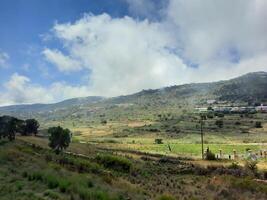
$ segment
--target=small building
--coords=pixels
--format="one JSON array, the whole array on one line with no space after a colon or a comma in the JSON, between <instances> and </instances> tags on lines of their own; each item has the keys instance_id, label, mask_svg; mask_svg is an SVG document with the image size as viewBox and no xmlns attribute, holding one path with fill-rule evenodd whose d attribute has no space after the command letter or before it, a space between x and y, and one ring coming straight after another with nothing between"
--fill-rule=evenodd
<instances>
[{"instance_id":1,"label":"small building","mask_svg":"<svg viewBox=\"0 0 267 200\"><path fill-rule=\"evenodd\" d=\"M265 106L262 104L261 106L257 106L256 109L257 112L267 113L267 106Z\"/></svg>"},{"instance_id":2,"label":"small building","mask_svg":"<svg viewBox=\"0 0 267 200\"><path fill-rule=\"evenodd\" d=\"M214 104L218 101L215 100L207 100L207 104Z\"/></svg>"},{"instance_id":3,"label":"small building","mask_svg":"<svg viewBox=\"0 0 267 200\"><path fill-rule=\"evenodd\" d=\"M208 112L208 108L206 107L198 107L200 108L195 108L195 111L198 113L207 113Z\"/></svg>"},{"instance_id":4,"label":"small building","mask_svg":"<svg viewBox=\"0 0 267 200\"><path fill-rule=\"evenodd\" d=\"M214 112L225 113L229 113L231 111L231 107L215 107L213 108Z\"/></svg>"}]
</instances>

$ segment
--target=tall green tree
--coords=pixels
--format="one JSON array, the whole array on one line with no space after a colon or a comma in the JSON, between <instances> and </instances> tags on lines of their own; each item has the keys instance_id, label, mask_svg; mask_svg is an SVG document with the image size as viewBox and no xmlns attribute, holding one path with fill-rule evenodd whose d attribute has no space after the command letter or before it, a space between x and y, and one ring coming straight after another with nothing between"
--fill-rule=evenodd
<instances>
[{"instance_id":1,"label":"tall green tree","mask_svg":"<svg viewBox=\"0 0 267 200\"><path fill-rule=\"evenodd\" d=\"M29 135L34 134L36 137L37 132L38 134L38 129L40 125L38 121L35 119L27 119L26 121L26 125L25 129L26 129L25 131L27 135L31 134Z\"/></svg>"},{"instance_id":2,"label":"tall green tree","mask_svg":"<svg viewBox=\"0 0 267 200\"><path fill-rule=\"evenodd\" d=\"M62 150L67 148L69 145L71 141L71 133L69 129L63 129L63 128L59 126L57 127L52 127L48 129L49 137L49 146L57 153L61 152Z\"/></svg>"},{"instance_id":3,"label":"tall green tree","mask_svg":"<svg viewBox=\"0 0 267 200\"><path fill-rule=\"evenodd\" d=\"M7 123L7 127L6 127L7 129L8 139L11 141L15 140L15 136L18 126L17 119L14 118L12 119Z\"/></svg>"},{"instance_id":4,"label":"tall green tree","mask_svg":"<svg viewBox=\"0 0 267 200\"><path fill-rule=\"evenodd\" d=\"M4 116L0 117L0 138L4 137L5 139L6 137L11 141L15 139L15 134L17 133L21 133L23 130L23 122L25 121L15 118L16 117L7 116Z\"/></svg>"}]
</instances>

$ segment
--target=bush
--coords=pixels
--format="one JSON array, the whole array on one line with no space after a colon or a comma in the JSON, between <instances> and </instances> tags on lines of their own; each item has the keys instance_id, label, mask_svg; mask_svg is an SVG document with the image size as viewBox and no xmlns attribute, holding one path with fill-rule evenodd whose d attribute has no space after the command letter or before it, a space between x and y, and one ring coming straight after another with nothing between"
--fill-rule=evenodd
<instances>
[{"instance_id":1,"label":"bush","mask_svg":"<svg viewBox=\"0 0 267 200\"><path fill-rule=\"evenodd\" d=\"M255 124L255 128L262 128L262 123L259 121L258 120Z\"/></svg>"},{"instance_id":2,"label":"bush","mask_svg":"<svg viewBox=\"0 0 267 200\"><path fill-rule=\"evenodd\" d=\"M211 119L215 117L214 116L213 113L208 113L207 116L207 118Z\"/></svg>"},{"instance_id":3,"label":"bush","mask_svg":"<svg viewBox=\"0 0 267 200\"><path fill-rule=\"evenodd\" d=\"M107 120L101 120L101 124L104 125L108 124L107 123Z\"/></svg>"},{"instance_id":4,"label":"bush","mask_svg":"<svg viewBox=\"0 0 267 200\"><path fill-rule=\"evenodd\" d=\"M257 165L258 161L254 160L246 160L245 164L245 168L253 172L253 173L257 171Z\"/></svg>"},{"instance_id":5,"label":"bush","mask_svg":"<svg viewBox=\"0 0 267 200\"><path fill-rule=\"evenodd\" d=\"M240 169L240 166L238 162L234 162L227 168L232 169Z\"/></svg>"},{"instance_id":6,"label":"bush","mask_svg":"<svg viewBox=\"0 0 267 200\"><path fill-rule=\"evenodd\" d=\"M61 179L59 182L59 188L62 193L65 193L71 184L70 183L70 182L64 179Z\"/></svg>"},{"instance_id":7,"label":"bush","mask_svg":"<svg viewBox=\"0 0 267 200\"><path fill-rule=\"evenodd\" d=\"M56 177L53 175L49 175L51 174L47 175L46 174L45 181L46 182L49 189L53 189L58 187L59 186L59 182L57 178L58 177Z\"/></svg>"},{"instance_id":8,"label":"bush","mask_svg":"<svg viewBox=\"0 0 267 200\"><path fill-rule=\"evenodd\" d=\"M216 125L220 128L223 128L224 123L223 120L216 120L215 125Z\"/></svg>"},{"instance_id":9,"label":"bush","mask_svg":"<svg viewBox=\"0 0 267 200\"><path fill-rule=\"evenodd\" d=\"M206 154L206 160L216 160L215 154L213 153L209 150Z\"/></svg>"},{"instance_id":10,"label":"bush","mask_svg":"<svg viewBox=\"0 0 267 200\"><path fill-rule=\"evenodd\" d=\"M241 122L237 121L236 123L235 121L235 125L241 125Z\"/></svg>"},{"instance_id":11,"label":"bush","mask_svg":"<svg viewBox=\"0 0 267 200\"><path fill-rule=\"evenodd\" d=\"M99 163L103 165L108 168L110 168L116 170L127 172L129 172L131 168L132 164L128 159L121 157L110 155L97 155L96 160Z\"/></svg>"},{"instance_id":12,"label":"bush","mask_svg":"<svg viewBox=\"0 0 267 200\"><path fill-rule=\"evenodd\" d=\"M107 200L111 199L107 193L99 190L89 190L85 188L82 187L78 189L78 192L80 199L85 200L93 199L96 200Z\"/></svg>"},{"instance_id":13,"label":"bush","mask_svg":"<svg viewBox=\"0 0 267 200\"><path fill-rule=\"evenodd\" d=\"M224 114L222 113L217 113L217 116L221 118L225 117L224 116Z\"/></svg>"},{"instance_id":14,"label":"bush","mask_svg":"<svg viewBox=\"0 0 267 200\"><path fill-rule=\"evenodd\" d=\"M163 144L163 139L161 139L157 138L156 140L155 138L155 143L158 144Z\"/></svg>"}]
</instances>

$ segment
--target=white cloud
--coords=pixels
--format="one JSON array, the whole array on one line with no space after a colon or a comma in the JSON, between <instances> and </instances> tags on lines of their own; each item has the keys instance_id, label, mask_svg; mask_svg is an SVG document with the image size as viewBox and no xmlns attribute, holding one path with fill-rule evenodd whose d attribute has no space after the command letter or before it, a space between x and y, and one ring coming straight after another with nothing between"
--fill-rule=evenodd
<instances>
[{"instance_id":1,"label":"white cloud","mask_svg":"<svg viewBox=\"0 0 267 200\"><path fill-rule=\"evenodd\" d=\"M78 71L82 68L79 62L78 61L71 58L70 57L63 54L59 50L55 50L47 49L47 48L43 50L43 55L45 56L46 60L57 66L58 69L62 72Z\"/></svg>"},{"instance_id":2,"label":"white cloud","mask_svg":"<svg viewBox=\"0 0 267 200\"><path fill-rule=\"evenodd\" d=\"M6 68L8 65L8 63L7 63L9 59L9 55L7 53L0 50L0 68Z\"/></svg>"},{"instance_id":3,"label":"white cloud","mask_svg":"<svg viewBox=\"0 0 267 200\"><path fill-rule=\"evenodd\" d=\"M172 23L173 27L177 27L177 36L179 39L180 44L184 50L183 54L186 58L198 63L203 64L212 60L219 60L221 52L233 49L239 52L241 58L252 57L263 52L267 53L267 40L266 36L267 32L267 27L266 23L267 15L267 2L264 0L249 1L251 0L238 0L234 1L230 0L219 1L209 0L204 1L198 0L192 1L174 0L170 0L170 3L166 11L168 18L166 19L167 23ZM227 59L224 56L223 59Z\"/></svg>"},{"instance_id":4,"label":"white cloud","mask_svg":"<svg viewBox=\"0 0 267 200\"><path fill-rule=\"evenodd\" d=\"M148 19L142 20L131 17L113 18L107 14L95 15L87 15L72 23L55 24L52 30L52 35L49 35L49 41L53 38L61 41L64 52L56 49L45 48L42 52L46 60L55 65L60 72L71 72L84 70L84 76L89 77L86 84L78 86L71 86L63 82L53 84L44 88L33 84L28 79L22 79L23 89L33 89L35 94L29 94L29 98L24 96L21 89L6 87L7 93L12 102L54 101L66 98L91 95L113 96L132 93L143 89L164 87L170 85L192 82L211 81L230 78L253 71L267 71L267 26L266 22L267 16L267 1L263 0L228 0L220 1L208 0L204 1L200 0L189 1L181 0L169 0L167 4L159 8L153 0L126 0L129 4L129 8L132 13L141 15L141 19L147 17ZM198 64L198 67L191 67L189 63ZM23 95L19 99L13 92ZM157 14L154 18L150 13ZM43 98L40 93L46 94Z\"/></svg>"},{"instance_id":5,"label":"white cloud","mask_svg":"<svg viewBox=\"0 0 267 200\"><path fill-rule=\"evenodd\" d=\"M103 14L98 16L91 15L87 15L73 24L56 24L54 28L55 35L61 40L71 56L81 62L83 66L87 66L90 70L90 93L97 95L103 95L112 96L133 93L145 88L157 88L166 85L187 81L184 75L186 68L181 59L170 50L173 42L169 34L161 30L161 24L157 23L152 23L146 20L142 21L137 21L129 17L119 18L111 18L108 14Z\"/></svg>"},{"instance_id":6,"label":"white cloud","mask_svg":"<svg viewBox=\"0 0 267 200\"><path fill-rule=\"evenodd\" d=\"M265 22L267 6L266 1L262 0L253 1L247 0L227 1L218 1L208 0L204 2L199 0L192 1L170 0L168 5L158 11L161 17L159 21L139 20L130 17L112 18L108 14L96 15L86 15L79 20L73 23L56 24L53 29L54 36L61 41L68 55L59 54L64 58L73 58L65 63L72 63L72 59L79 62L79 66L89 69L90 84L85 86L90 94L113 96L136 92L142 89L155 88L182 83L218 80L240 75L250 71L267 70L266 62L267 52L267 26ZM136 0L129 1L129 7L132 12L139 12L141 16L149 15L156 7L152 1ZM198 63L198 68L191 68L189 63ZM54 62L60 62L60 58L55 58Z\"/></svg>"},{"instance_id":7,"label":"white cloud","mask_svg":"<svg viewBox=\"0 0 267 200\"><path fill-rule=\"evenodd\" d=\"M5 91L0 93L0 104L3 105L13 104L22 103L43 102L49 102L52 100L52 96L48 93L46 92L44 88L41 87L36 85L32 85L29 78L25 76L20 75L16 73L14 74L13 74L8 82L4 84Z\"/></svg>"},{"instance_id":8,"label":"white cloud","mask_svg":"<svg viewBox=\"0 0 267 200\"><path fill-rule=\"evenodd\" d=\"M63 82L56 82L49 86L45 87L32 83L28 77L15 73L10 77L9 81L4 84L4 90L0 94L0 106L6 105L19 104L24 103L22 104L37 103L50 103L59 101L63 99L68 99L68 98L85 96L88 94L88 90L84 87L74 86L70 86Z\"/></svg>"}]
</instances>

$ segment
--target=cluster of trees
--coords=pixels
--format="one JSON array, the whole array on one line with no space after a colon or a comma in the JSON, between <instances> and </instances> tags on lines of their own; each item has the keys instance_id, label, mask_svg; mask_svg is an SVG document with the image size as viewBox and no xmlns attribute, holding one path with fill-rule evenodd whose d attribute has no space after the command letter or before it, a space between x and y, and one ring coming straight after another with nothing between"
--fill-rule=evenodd
<instances>
[{"instance_id":1,"label":"cluster of trees","mask_svg":"<svg viewBox=\"0 0 267 200\"><path fill-rule=\"evenodd\" d=\"M10 141L15 140L16 133L24 136L31 135L35 135L38 133L39 123L37 120L33 119L22 120L14 117L8 116L1 116L0 119L0 139L4 138L8 138ZM71 141L71 137L72 135L69 129L63 129L63 128L59 126L57 127L52 127L48 129L49 137L49 146L57 153L61 152L62 151L68 147Z\"/></svg>"},{"instance_id":2,"label":"cluster of trees","mask_svg":"<svg viewBox=\"0 0 267 200\"><path fill-rule=\"evenodd\" d=\"M8 116L1 116L0 119L0 139L4 138L8 138L11 141L15 139L15 135L18 133L22 135L30 135L34 134L35 135L38 133L39 123L37 120L33 119L22 120L14 117Z\"/></svg>"}]
</instances>

